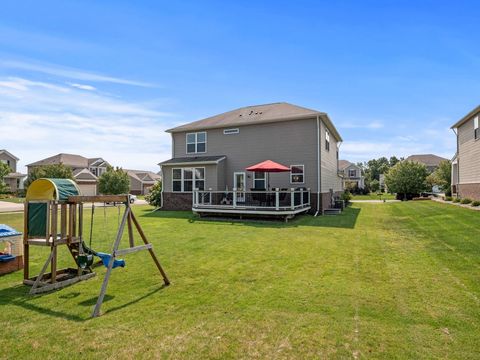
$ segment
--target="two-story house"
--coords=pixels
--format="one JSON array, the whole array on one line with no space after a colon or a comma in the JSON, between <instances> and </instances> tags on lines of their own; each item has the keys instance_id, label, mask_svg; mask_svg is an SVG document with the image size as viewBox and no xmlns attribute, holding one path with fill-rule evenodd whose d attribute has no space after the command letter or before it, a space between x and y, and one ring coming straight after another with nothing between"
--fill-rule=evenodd
<instances>
[{"instance_id":1,"label":"two-story house","mask_svg":"<svg viewBox=\"0 0 480 360\"><path fill-rule=\"evenodd\" d=\"M244 107L167 130L172 136L172 158L160 163L163 180L163 209L169 210L192 209L192 190L197 189L218 192L233 190L242 192L232 200L227 194L222 200L226 203L245 203L250 191L261 190L282 189L290 191L294 189L309 189L310 211L317 212L331 207L333 197L340 194L342 190L342 181L338 174L338 148L342 138L326 113L282 102L277 103ZM288 167L290 171L275 173L249 172L245 168L265 160L271 160ZM279 209L278 203L286 199L281 193L274 202L258 200L266 206ZM292 207L297 206L292 195ZM304 204L303 197L298 201Z\"/></svg>"},{"instance_id":2,"label":"two-story house","mask_svg":"<svg viewBox=\"0 0 480 360\"><path fill-rule=\"evenodd\" d=\"M339 160L339 170L343 178L343 187L346 189L352 186L352 185L360 189L364 189L365 185L364 177L362 173L362 169L357 165L346 160Z\"/></svg>"},{"instance_id":3,"label":"two-story house","mask_svg":"<svg viewBox=\"0 0 480 360\"><path fill-rule=\"evenodd\" d=\"M86 158L81 155L61 153L56 155L49 157L27 165L28 173L30 173L36 167L54 164L62 164L72 169L74 180L78 185L83 195L97 195L98 191L98 177L106 171L109 164L101 158Z\"/></svg>"},{"instance_id":4,"label":"two-story house","mask_svg":"<svg viewBox=\"0 0 480 360\"><path fill-rule=\"evenodd\" d=\"M457 140L457 151L452 163L452 195L463 198L468 198L476 200L480 200L480 130L479 126L480 120L480 106L478 106L453 125L452 128L456 134Z\"/></svg>"},{"instance_id":5,"label":"two-story house","mask_svg":"<svg viewBox=\"0 0 480 360\"><path fill-rule=\"evenodd\" d=\"M21 173L17 172L17 166L19 159L15 156L6 150L0 150L0 161L6 164L10 167L12 171L4 177L4 181L8 187L9 191L14 192L18 191L23 189L23 185L26 175Z\"/></svg>"},{"instance_id":6,"label":"two-story house","mask_svg":"<svg viewBox=\"0 0 480 360\"><path fill-rule=\"evenodd\" d=\"M153 172L145 170L136 170L124 169L127 173L129 177L130 181L130 194L139 195L145 195L149 193L152 186L159 181L161 181L161 176Z\"/></svg>"}]
</instances>

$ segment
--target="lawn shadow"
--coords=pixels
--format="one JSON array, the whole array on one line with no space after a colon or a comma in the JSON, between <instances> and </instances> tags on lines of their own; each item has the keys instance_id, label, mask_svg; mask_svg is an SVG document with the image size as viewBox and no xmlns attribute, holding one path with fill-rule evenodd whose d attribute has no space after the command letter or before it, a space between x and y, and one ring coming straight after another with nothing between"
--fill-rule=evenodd
<instances>
[{"instance_id":1,"label":"lawn shadow","mask_svg":"<svg viewBox=\"0 0 480 360\"><path fill-rule=\"evenodd\" d=\"M239 226L249 226L263 228L267 227L276 228L288 228L301 226L324 227L340 228L351 229L355 228L357 219L361 210L360 208L347 207L340 215L331 215L315 216L306 214L297 216L293 219L286 223L281 219L277 218L261 219L247 218L210 216L208 217L200 217L189 211L156 211L146 210L139 216L150 218L184 220L189 223L212 224L230 226L236 225Z\"/></svg>"},{"instance_id":2,"label":"lawn shadow","mask_svg":"<svg viewBox=\"0 0 480 360\"><path fill-rule=\"evenodd\" d=\"M87 317L82 317L74 314L70 314L47 308L41 307L31 302L40 296L33 296L29 295L30 287L23 285L17 285L13 287L0 290L0 306L10 304L21 307L27 310L33 311L41 314L73 321L80 322L84 321L88 319ZM46 296L52 293L47 293L41 296ZM54 293L59 293L56 290Z\"/></svg>"},{"instance_id":3,"label":"lawn shadow","mask_svg":"<svg viewBox=\"0 0 480 360\"><path fill-rule=\"evenodd\" d=\"M43 307L33 303L37 299L40 297L51 296L57 296L62 299L73 299L81 294L77 292L66 295L58 295L61 290L50 292L41 295L29 296L30 287L23 285L17 285L10 288L0 290L0 307L7 304L17 306L27 310L36 312L40 314L77 322L84 322L90 320L91 311L87 311L81 316L56 310L52 308ZM108 313L119 310L134 304L146 298L163 289L166 285L163 285L142 296L128 302L115 307L105 312ZM97 300L96 296L78 303L78 305L85 306L94 306ZM115 296L105 294L104 303L107 301L112 300Z\"/></svg>"}]
</instances>

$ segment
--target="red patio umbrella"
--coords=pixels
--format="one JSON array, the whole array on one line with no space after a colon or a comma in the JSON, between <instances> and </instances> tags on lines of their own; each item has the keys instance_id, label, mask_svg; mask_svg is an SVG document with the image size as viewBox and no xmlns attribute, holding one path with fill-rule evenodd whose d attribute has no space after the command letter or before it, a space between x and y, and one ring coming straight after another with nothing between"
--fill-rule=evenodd
<instances>
[{"instance_id":1,"label":"red patio umbrella","mask_svg":"<svg viewBox=\"0 0 480 360\"><path fill-rule=\"evenodd\" d=\"M290 168L270 160L265 160L267 161L264 161L246 168L247 171L258 172L286 172L290 171Z\"/></svg>"},{"instance_id":2,"label":"red patio umbrella","mask_svg":"<svg viewBox=\"0 0 480 360\"><path fill-rule=\"evenodd\" d=\"M246 168L247 171L258 172L268 173L273 172L271 173L282 172L289 172L290 168L281 164L275 162L270 160L267 160L251 166L250 166ZM269 184L269 178L268 181L268 188L270 187Z\"/></svg>"}]
</instances>

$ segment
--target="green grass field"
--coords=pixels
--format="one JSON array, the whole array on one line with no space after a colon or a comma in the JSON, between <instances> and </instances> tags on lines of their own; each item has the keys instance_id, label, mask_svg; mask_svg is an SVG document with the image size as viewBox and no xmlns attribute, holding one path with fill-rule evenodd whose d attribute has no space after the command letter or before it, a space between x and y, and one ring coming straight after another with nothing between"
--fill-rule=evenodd
<instances>
[{"instance_id":1,"label":"green grass field","mask_svg":"<svg viewBox=\"0 0 480 360\"><path fill-rule=\"evenodd\" d=\"M0 198L0 202L1 201L16 203L23 203L25 200L25 198L11 197L7 198Z\"/></svg>"},{"instance_id":2,"label":"green grass field","mask_svg":"<svg viewBox=\"0 0 480 360\"><path fill-rule=\"evenodd\" d=\"M176 359L195 358L324 358L429 359L434 358L477 359L480 352L480 213L429 201L396 203L356 204L337 217L301 217L287 224L274 222L239 222L199 220L187 212L163 212L152 214L148 206L136 206L135 211L172 282L171 286L162 289L161 280L147 253L138 253L126 257L127 268L114 270L103 307L104 316L94 319L89 318L103 279L104 269L98 269L98 277L52 293L32 297L21 283L21 272L0 277L0 358L64 358L172 358ZM93 247L104 251L110 247L117 221L116 209L108 209L105 231L102 210L96 213ZM21 215L0 215L0 221L21 229ZM40 267L45 255L35 249L35 269Z\"/></svg>"},{"instance_id":3,"label":"green grass field","mask_svg":"<svg viewBox=\"0 0 480 360\"><path fill-rule=\"evenodd\" d=\"M375 193L371 193L367 195L353 195L351 200L393 200L395 199L395 195L386 193L388 194L383 193L380 195L379 195Z\"/></svg>"}]
</instances>

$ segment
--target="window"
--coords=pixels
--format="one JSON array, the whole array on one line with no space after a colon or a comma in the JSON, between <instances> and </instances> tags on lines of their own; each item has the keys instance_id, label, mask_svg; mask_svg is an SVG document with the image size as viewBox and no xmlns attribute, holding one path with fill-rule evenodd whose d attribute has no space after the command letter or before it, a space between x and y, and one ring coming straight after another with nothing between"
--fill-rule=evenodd
<instances>
[{"instance_id":1,"label":"window","mask_svg":"<svg viewBox=\"0 0 480 360\"><path fill-rule=\"evenodd\" d=\"M172 171L172 190L175 192L190 192L194 189L205 190L205 168L173 168Z\"/></svg>"},{"instance_id":2,"label":"window","mask_svg":"<svg viewBox=\"0 0 480 360\"><path fill-rule=\"evenodd\" d=\"M479 116L476 116L474 119L474 136L475 140L479 139L480 138L479 121Z\"/></svg>"},{"instance_id":3,"label":"window","mask_svg":"<svg viewBox=\"0 0 480 360\"><path fill-rule=\"evenodd\" d=\"M253 184L255 189L266 189L266 173L258 172L254 172L253 175Z\"/></svg>"},{"instance_id":4,"label":"window","mask_svg":"<svg viewBox=\"0 0 480 360\"><path fill-rule=\"evenodd\" d=\"M206 151L206 132L199 132L195 133L187 133L186 136L186 152L189 153L205 153Z\"/></svg>"},{"instance_id":5,"label":"window","mask_svg":"<svg viewBox=\"0 0 480 360\"><path fill-rule=\"evenodd\" d=\"M291 165L290 168L290 183L293 184L300 184L304 183L304 165Z\"/></svg>"},{"instance_id":6,"label":"window","mask_svg":"<svg viewBox=\"0 0 480 360\"><path fill-rule=\"evenodd\" d=\"M328 152L330 149L330 139L328 129L325 134L325 148Z\"/></svg>"},{"instance_id":7,"label":"window","mask_svg":"<svg viewBox=\"0 0 480 360\"><path fill-rule=\"evenodd\" d=\"M238 134L239 133L239 129L238 128L235 128L231 129L224 129L223 131L224 135Z\"/></svg>"},{"instance_id":8,"label":"window","mask_svg":"<svg viewBox=\"0 0 480 360\"><path fill-rule=\"evenodd\" d=\"M356 173L357 173L355 169L349 169L349 177L352 178L357 176Z\"/></svg>"},{"instance_id":9,"label":"window","mask_svg":"<svg viewBox=\"0 0 480 360\"><path fill-rule=\"evenodd\" d=\"M100 175L97 173L97 168L90 168L91 173L96 176Z\"/></svg>"}]
</instances>

